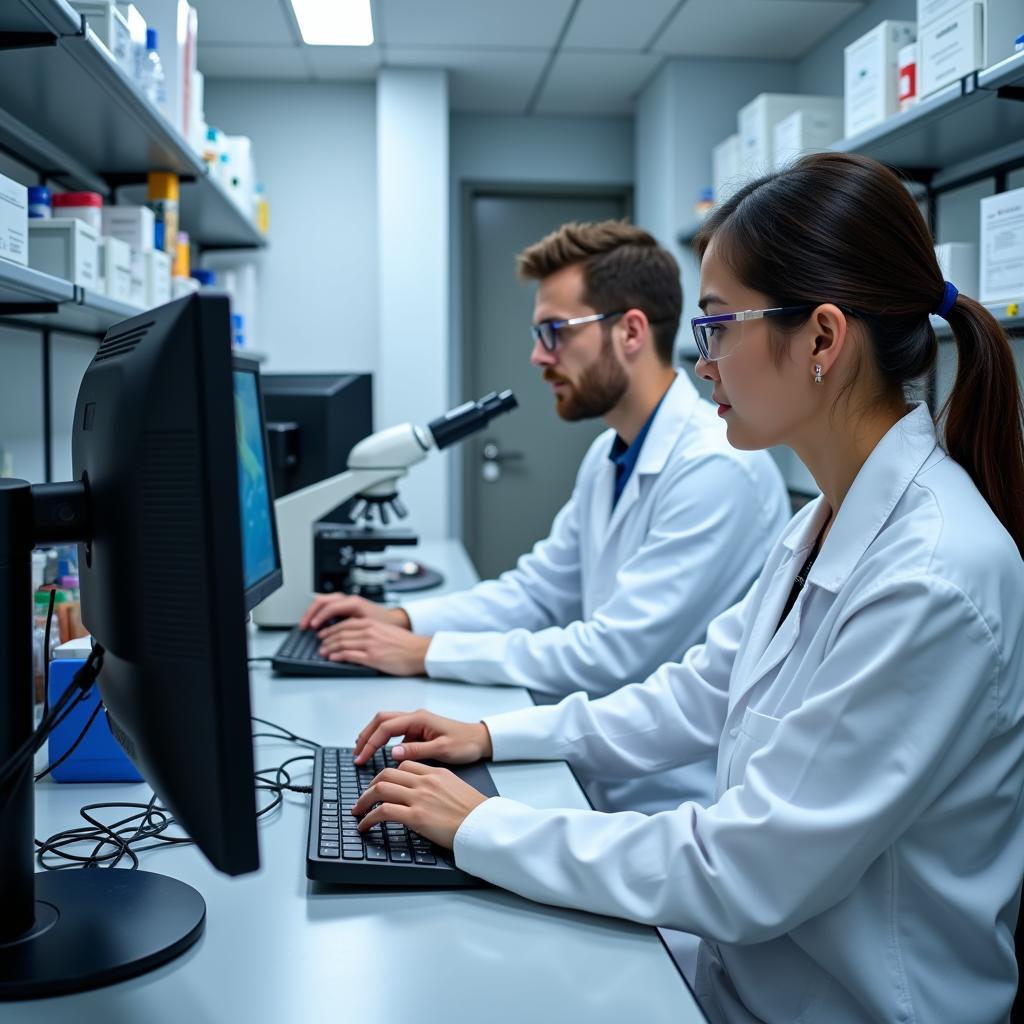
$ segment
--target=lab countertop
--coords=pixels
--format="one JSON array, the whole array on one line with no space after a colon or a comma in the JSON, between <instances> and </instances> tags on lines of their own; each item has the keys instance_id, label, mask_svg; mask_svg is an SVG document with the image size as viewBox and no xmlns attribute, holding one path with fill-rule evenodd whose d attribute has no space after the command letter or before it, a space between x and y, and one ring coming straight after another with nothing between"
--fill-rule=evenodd
<instances>
[{"instance_id":1,"label":"lab countertop","mask_svg":"<svg viewBox=\"0 0 1024 1024\"><path fill-rule=\"evenodd\" d=\"M332 888L307 881L304 870L308 796L288 794L283 807L260 820L261 865L257 873L233 879L217 873L194 847L173 847L140 854L143 869L172 875L196 887L208 903L205 933L184 955L153 972L113 986L57 998L0 1005L1 1023L203 1024L343 1021L398 1013L429 1024L477 1020L500 1024L527 1020L609 1022L644 1019L647 1024L700 1022L704 1019L655 930L614 919L539 905L500 890L392 891ZM255 664L251 671L252 713L325 744L349 745L376 710L427 707L444 715L471 719L530 705L529 693L519 688L471 686L424 679L374 678L326 679L275 677L266 665ZM565 763L495 764L491 772L500 793L536 806L587 807L586 799ZM37 836L80 825L77 809L88 802L119 800L146 802L151 792L146 785L64 785L46 782L36 785ZM424 544L410 554L444 571L446 591L466 587L477 579L460 543ZM271 768L301 751L285 741L255 740L257 768ZM274 652L282 635L251 631L251 656ZM299 763L293 779L301 784L309 775Z\"/></svg>"}]
</instances>

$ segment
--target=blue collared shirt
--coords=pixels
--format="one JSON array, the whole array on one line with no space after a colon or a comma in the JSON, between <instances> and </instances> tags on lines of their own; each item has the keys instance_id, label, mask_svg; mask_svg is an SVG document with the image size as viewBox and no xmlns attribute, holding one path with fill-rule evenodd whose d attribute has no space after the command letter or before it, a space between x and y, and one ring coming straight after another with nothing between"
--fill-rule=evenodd
<instances>
[{"instance_id":1,"label":"blue collared shirt","mask_svg":"<svg viewBox=\"0 0 1024 1024\"><path fill-rule=\"evenodd\" d=\"M633 442L627 446L621 437L617 436L614 440L608 457L615 465L615 479L612 508L614 509L636 465L645 439L664 399L662 396Z\"/></svg>"}]
</instances>

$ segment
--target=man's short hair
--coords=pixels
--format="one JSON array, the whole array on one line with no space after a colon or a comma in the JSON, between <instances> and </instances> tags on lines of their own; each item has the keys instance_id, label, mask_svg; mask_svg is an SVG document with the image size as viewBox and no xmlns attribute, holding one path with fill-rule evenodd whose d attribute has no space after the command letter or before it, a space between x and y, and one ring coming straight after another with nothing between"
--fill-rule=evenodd
<instances>
[{"instance_id":1,"label":"man's short hair","mask_svg":"<svg viewBox=\"0 0 1024 1024\"><path fill-rule=\"evenodd\" d=\"M517 258L517 271L521 279L539 281L571 265L581 265L583 273L583 301L597 312L611 312L636 308L644 311L650 323L656 351L662 362L671 366L674 342L678 329L682 306L682 292L678 262L648 231L621 220L610 220L597 223L568 223L522 251Z\"/></svg>"}]
</instances>

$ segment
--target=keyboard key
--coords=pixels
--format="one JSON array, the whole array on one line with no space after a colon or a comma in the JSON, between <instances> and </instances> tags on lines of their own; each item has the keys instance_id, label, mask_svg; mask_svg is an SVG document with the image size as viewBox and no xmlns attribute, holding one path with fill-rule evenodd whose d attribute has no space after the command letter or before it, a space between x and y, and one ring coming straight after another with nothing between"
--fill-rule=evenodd
<instances>
[{"instance_id":1,"label":"keyboard key","mask_svg":"<svg viewBox=\"0 0 1024 1024\"><path fill-rule=\"evenodd\" d=\"M322 858L328 858L335 859L340 857L340 852L339 847L335 845L336 846L321 846L319 849L319 856Z\"/></svg>"},{"instance_id":2,"label":"keyboard key","mask_svg":"<svg viewBox=\"0 0 1024 1024\"><path fill-rule=\"evenodd\" d=\"M389 859L393 862L401 863L412 862L412 854L407 850L399 850L391 849Z\"/></svg>"},{"instance_id":3,"label":"keyboard key","mask_svg":"<svg viewBox=\"0 0 1024 1024\"><path fill-rule=\"evenodd\" d=\"M345 847L342 852L342 859L348 860L359 861L364 860L364 855L362 847L356 848Z\"/></svg>"},{"instance_id":4,"label":"keyboard key","mask_svg":"<svg viewBox=\"0 0 1024 1024\"><path fill-rule=\"evenodd\" d=\"M338 792L336 788L324 788L322 792L322 799L326 802L338 802Z\"/></svg>"},{"instance_id":5,"label":"keyboard key","mask_svg":"<svg viewBox=\"0 0 1024 1024\"><path fill-rule=\"evenodd\" d=\"M366 860L371 861L387 861L387 854L383 846L375 846L367 845L365 851Z\"/></svg>"},{"instance_id":6,"label":"keyboard key","mask_svg":"<svg viewBox=\"0 0 1024 1024\"><path fill-rule=\"evenodd\" d=\"M418 864L428 864L432 865L437 863L436 858L430 853L417 851L414 855L414 861Z\"/></svg>"}]
</instances>

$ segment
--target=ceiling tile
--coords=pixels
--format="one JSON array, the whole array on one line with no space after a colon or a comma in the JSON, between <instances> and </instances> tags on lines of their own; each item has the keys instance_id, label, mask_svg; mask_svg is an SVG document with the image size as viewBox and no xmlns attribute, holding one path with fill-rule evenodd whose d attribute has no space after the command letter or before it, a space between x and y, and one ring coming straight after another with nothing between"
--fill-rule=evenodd
<instances>
[{"instance_id":1,"label":"ceiling tile","mask_svg":"<svg viewBox=\"0 0 1024 1024\"><path fill-rule=\"evenodd\" d=\"M198 68L207 78L306 80L311 78L310 68L304 59L301 49L297 46L213 46L200 44L198 48Z\"/></svg>"},{"instance_id":2,"label":"ceiling tile","mask_svg":"<svg viewBox=\"0 0 1024 1024\"><path fill-rule=\"evenodd\" d=\"M664 58L656 54L599 53L575 51L558 53L536 105L536 112L544 114L623 114L632 112L632 99Z\"/></svg>"},{"instance_id":3,"label":"ceiling tile","mask_svg":"<svg viewBox=\"0 0 1024 1024\"><path fill-rule=\"evenodd\" d=\"M652 47L655 52L679 56L730 57L789 60L798 58L850 16L862 9L862 3L851 0L688 0Z\"/></svg>"},{"instance_id":4,"label":"ceiling tile","mask_svg":"<svg viewBox=\"0 0 1024 1024\"><path fill-rule=\"evenodd\" d=\"M677 0L631 0L630 4L618 0L581 0L562 45L567 49L594 49L643 50L677 5Z\"/></svg>"},{"instance_id":5,"label":"ceiling tile","mask_svg":"<svg viewBox=\"0 0 1024 1024\"><path fill-rule=\"evenodd\" d=\"M199 39L206 45L237 44L291 45L299 42L290 13L289 0L189 0L198 10ZM144 11L144 1L140 0L140 8Z\"/></svg>"},{"instance_id":6,"label":"ceiling tile","mask_svg":"<svg viewBox=\"0 0 1024 1024\"><path fill-rule=\"evenodd\" d=\"M378 44L366 47L303 46L305 58L313 73L315 79L321 81L365 81L374 79L383 57L383 49Z\"/></svg>"},{"instance_id":7,"label":"ceiling tile","mask_svg":"<svg viewBox=\"0 0 1024 1024\"><path fill-rule=\"evenodd\" d=\"M557 40L572 4L571 0L423 0L376 0L376 22L381 28L381 38L386 46L437 46L446 48L485 45L513 48L552 47Z\"/></svg>"},{"instance_id":8,"label":"ceiling tile","mask_svg":"<svg viewBox=\"0 0 1024 1024\"><path fill-rule=\"evenodd\" d=\"M547 60L547 52L543 50L406 48L387 46L385 65L392 67L442 67L448 69L450 105L453 110L465 112L523 113Z\"/></svg>"}]
</instances>

